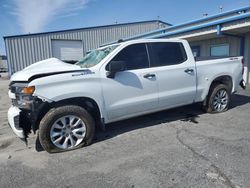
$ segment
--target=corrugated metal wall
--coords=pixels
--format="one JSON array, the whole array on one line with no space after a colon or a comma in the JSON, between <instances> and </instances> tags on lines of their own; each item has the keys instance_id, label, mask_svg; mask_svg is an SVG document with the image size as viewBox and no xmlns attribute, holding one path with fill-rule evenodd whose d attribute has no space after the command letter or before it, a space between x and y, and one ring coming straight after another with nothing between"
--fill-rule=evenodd
<instances>
[{"instance_id":1,"label":"corrugated metal wall","mask_svg":"<svg viewBox=\"0 0 250 188\"><path fill-rule=\"evenodd\" d=\"M240 54L240 39L235 37L219 37L215 38L206 40L191 42L190 43L191 46L200 46L200 56L202 57L206 57L210 56L210 48L212 45L225 44L229 44L230 48L230 56L239 56Z\"/></svg>"},{"instance_id":2,"label":"corrugated metal wall","mask_svg":"<svg viewBox=\"0 0 250 188\"><path fill-rule=\"evenodd\" d=\"M152 22L148 22L136 23L120 25L116 25L104 27L89 28L80 30L60 32L47 33L34 35L18 36L9 37L5 38L6 51L7 55L9 72L12 74L17 71L21 70L29 65L38 61L52 57L51 40L57 40L55 39L66 40L79 40L83 41L83 45L84 53L90 50L98 47L102 44L113 41L123 38L139 34L157 29L167 25L157 21Z\"/></svg>"}]
</instances>

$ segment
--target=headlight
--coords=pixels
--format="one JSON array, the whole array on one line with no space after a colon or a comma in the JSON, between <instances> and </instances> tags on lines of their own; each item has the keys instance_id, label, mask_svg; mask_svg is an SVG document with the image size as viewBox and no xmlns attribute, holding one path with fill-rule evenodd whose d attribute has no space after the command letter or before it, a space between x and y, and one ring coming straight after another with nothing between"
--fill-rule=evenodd
<instances>
[{"instance_id":1,"label":"headlight","mask_svg":"<svg viewBox=\"0 0 250 188\"><path fill-rule=\"evenodd\" d=\"M35 90L35 86L31 86L29 87L24 87L21 92L22 93L28 95L32 95L33 94Z\"/></svg>"},{"instance_id":2,"label":"headlight","mask_svg":"<svg viewBox=\"0 0 250 188\"><path fill-rule=\"evenodd\" d=\"M33 99L33 94L35 90L35 87L33 86L27 86L27 83L15 83L10 85L10 89L12 93L15 93L16 99L13 104L20 108L29 109L33 108L32 107Z\"/></svg>"},{"instance_id":3,"label":"headlight","mask_svg":"<svg viewBox=\"0 0 250 188\"><path fill-rule=\"evenodd\" d=\"M35 89L35 87L33 86L27 87L29 86L25 87L20 87L16 86L15 90L14 88L16 94L20 94L31 95L34 93Z\"/></svg>"},{"instance_id":4,"label":"headlight","mask_svg":"<svg viewBox=\"0 0 250 188\"><path fill-rule=\"evenodd\" d=\"M33 97L34 96L30 95L16 94L16 99L17 105L19 108L30 109L32 108L33 101Z\"/></svg>"}]
</instances>

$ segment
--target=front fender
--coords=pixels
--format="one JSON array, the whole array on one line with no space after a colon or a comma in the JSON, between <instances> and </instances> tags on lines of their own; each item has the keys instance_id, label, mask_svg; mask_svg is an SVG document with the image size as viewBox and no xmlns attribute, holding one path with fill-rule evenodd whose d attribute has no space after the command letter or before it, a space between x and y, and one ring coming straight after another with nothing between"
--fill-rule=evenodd
<instances>
[{"instance_id":1,"label":"front fender","mask_svg":"<svg viewBox=\"0 0 250 188\"><path fill-rule=\"evenodd\" d=\"M88 75L80 77L72 77L71 74L66 74L62 75L56 75L40 78L32 81L29 85L31 86L35 86L35 90L34 95L41 99L50 103L73 98L84 97L89 98L95 101L97 104L99 108L101 115L101 117L105 118L106 116L104 109L103 98L101 86L100 79L92 75Z\"/></svg>"}]
</instances>

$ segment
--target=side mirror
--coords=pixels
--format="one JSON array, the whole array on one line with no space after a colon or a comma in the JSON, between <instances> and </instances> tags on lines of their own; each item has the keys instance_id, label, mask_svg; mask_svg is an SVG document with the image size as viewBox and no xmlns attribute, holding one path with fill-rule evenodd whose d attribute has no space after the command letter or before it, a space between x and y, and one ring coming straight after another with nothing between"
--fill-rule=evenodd
<instances>
[{"instance_id":1,"label":"side mirror","mask_svg":"<svg viewBox=\"0 0 250 188\"><path fill-rule=\"evenodd\" d=\"M125 61L112 61L108 64L107 71L108 69L107 76L109 78L113 78L115 77L115 73L117 72L124 71L125 69Z\"/></svg>"}]
</instances>

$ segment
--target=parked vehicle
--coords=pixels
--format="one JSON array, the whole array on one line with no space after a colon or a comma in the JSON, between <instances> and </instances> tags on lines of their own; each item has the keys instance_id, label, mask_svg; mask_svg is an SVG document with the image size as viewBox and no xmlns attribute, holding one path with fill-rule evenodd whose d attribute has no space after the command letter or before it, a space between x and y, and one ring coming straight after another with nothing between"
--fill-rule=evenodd
<instances>
[{"instance_id":1,"label":"parked vehicle","mask_svg":"<svg viewBox=\"0 0 250 188\"><path fill-rule=\"evenodd\" d=\"M240 83L244 87L242 76L243 72L243 57L232 57L195 62L191 49L187 41L183 40L151 39L143 39L119 43L103 47L92 51L74 65L67 64L57 59L53 58L38 62L13 75L11 79L9 94L13 104L8 111L8 120L11 127L18 137L25 139L30 133L39 130L38 136L43 147L48 152L59 152L78 148L90 144L94 137L96 126L104 127L105 124L145 114L194 103L201 102L206 112L212 113L225 112L229 107L231 94L236 92Z\"/></svg>"}]
</instances>

